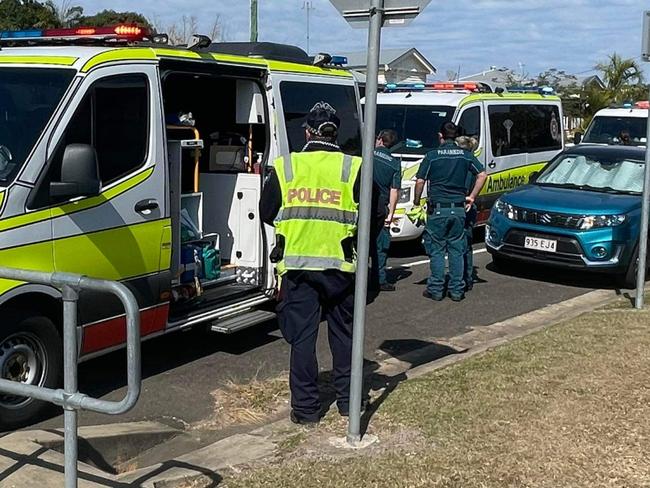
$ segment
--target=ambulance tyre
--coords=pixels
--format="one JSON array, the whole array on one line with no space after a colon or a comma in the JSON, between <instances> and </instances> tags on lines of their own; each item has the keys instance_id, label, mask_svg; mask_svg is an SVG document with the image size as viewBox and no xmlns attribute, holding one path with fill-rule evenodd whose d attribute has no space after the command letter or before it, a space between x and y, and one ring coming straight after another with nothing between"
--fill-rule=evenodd
<instances>
[{"instance_id":1,"label":"ambulance tyre","mask_svg":"<svg viewBox=\"0 0 650 488\"><path fill-rule=\"evenodd\" d=\"M9 379L47 388L58 388L61 383L63 351L61 338L56 327L50 318L34 313L16 310L7 310L2 313L3 318L0 330L0 374L3 379ZM36 420L51 408L51 404L27 398L0 393L0 430L10 430L18 428Z\"/></svg>"}]
</instances>

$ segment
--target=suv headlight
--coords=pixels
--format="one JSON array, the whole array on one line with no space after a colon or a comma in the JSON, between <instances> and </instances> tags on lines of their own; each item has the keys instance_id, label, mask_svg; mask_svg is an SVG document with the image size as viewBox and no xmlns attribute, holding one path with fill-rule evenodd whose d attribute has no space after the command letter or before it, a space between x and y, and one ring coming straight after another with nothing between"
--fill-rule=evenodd
<instances>
[{"instance_id":1,"label":"suv headlight","mask_svg":"<svg viewBox=\"0 0 650 488\"><path fill-rule=\"evenodd\" d=\"M407 203L411 201L412 188L410 187L405 187L407 188L402 188L400 191L398 203L402 204Z\"/></svg>"},{"instance_id":2,"label":"suv headlight","mask_svg":"<svg viewBox=\"0 0 650 488\"><path fill-rule=\"evenodd\" d=\"M514 220L516 217L516 210L510 203L505 202L500 198L496 200L496 201L492 209L497 213L502 215L509 219Z\"/></svg>"},{"instance_id":3,"label":"suv headlight","mask_svg":"<svg viewBox=\"0 0 650 488\"><path fill-rule=\"evenodd\" d=\"M583 216L578 223L578 228L581 230L588 230L598 228L615 227L622 224L626 221L626 215L598 215L594 216Z\"/></svg>"}]
</instances>

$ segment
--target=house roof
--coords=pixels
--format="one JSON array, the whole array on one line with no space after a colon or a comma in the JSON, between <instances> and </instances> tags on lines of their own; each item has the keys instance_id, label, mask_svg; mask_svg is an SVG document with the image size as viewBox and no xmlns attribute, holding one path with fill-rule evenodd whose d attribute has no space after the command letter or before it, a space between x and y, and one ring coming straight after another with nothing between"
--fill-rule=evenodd
<instances>
[{"instance_id":1,"label":"house roof","mask_svg":"<svg viewBox=\"0 0 650 488\"><path fill-rule=\"evenodd\" d=\"M420 51L415 48L411 48L406 50L402 49L385 49L380 51L380 56L379 65L390 65L402 60L405 58L412 56L416 58L430 74L435 74L437 70L425 56ZM348 61L347 69L361 69L365 70L367 59L367 51L346 54Z\"/></svg>"}]
</instances>

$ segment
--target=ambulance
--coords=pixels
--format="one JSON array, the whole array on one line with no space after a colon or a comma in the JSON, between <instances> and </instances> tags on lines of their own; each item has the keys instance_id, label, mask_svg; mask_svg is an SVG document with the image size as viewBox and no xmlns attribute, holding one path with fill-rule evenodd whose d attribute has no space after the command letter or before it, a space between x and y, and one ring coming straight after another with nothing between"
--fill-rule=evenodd
<instances>
[{"instance_id":1,"label":"ambulance","mask_svg":"<svg viewBox=\"0 0 650 488\"><path fill-rule=\"evenodd\" d=\"M575 143L592 144L621 144L620 136L622 132L628 132L630 139L630 145L647 146L647 133L648 111L650 105L647 100L634 103L627 103L599 110L593 118L584 134L575 133Z\"/></svg>"},{"instance_id":2,"label":"ambulance","mask_svg":"<svg viewBox=\"0 0 650 488\"><path fill-rule=\"evenodd\" d=\"M258 207L265 174L276 157L302 149L305 142L302 124L307 113L320 100L335 107L342 121L338 139L345 153L360 155L361 143L358 90L351 73L339 66L344 60L322 54L313 60L297 47L263 43L213 43L201 35L187 48L172 48L135 25L117 27L0 32L0 265L47 272L69 272L125 283L134 293L140 306L143 339L196 326L223 333L232 333L272 319L277 276L268 258L275 241L273 229L261 223ZM61 296L57 290L45 286L0 280L0 371L3 378L48 387L58 387L62 373ZM125 345L125 315L117 299L82 292L79 307L79 357L83 361ZM10 429L35 419L45 407L42 403L23 398L0 396L0 427Z\"/></svg>"},{"instance_id":3,"label":"ambulance","mask_svg":"<svg viewBox=\"0 0 650 488\"><path fill-rule=\"evenodd\" d=\"M488 174L487 182L476 203L479 211L478 224L486 223L492 205L500 194L527 183L531 174L542 169L549 160L564 149L561 100L548 89L529 88L493 89L484 84L468 82L462 83L404 84L388 84L378 96L377 119L377 130L392 129L396 131L400 142L392 149L393 155L401 160L403 171L403 181L395 219L391 227L392 239L396 241L416 239L422 235L423 227L416 227L405 215L412 208L416 173L426 153L439 146L438 134L443 123L453 121L460 127L463 134L477 139L479 145L474 154L484 165ZM426 203L426 190L421 203Z\"/></svg>"}]
</instances>

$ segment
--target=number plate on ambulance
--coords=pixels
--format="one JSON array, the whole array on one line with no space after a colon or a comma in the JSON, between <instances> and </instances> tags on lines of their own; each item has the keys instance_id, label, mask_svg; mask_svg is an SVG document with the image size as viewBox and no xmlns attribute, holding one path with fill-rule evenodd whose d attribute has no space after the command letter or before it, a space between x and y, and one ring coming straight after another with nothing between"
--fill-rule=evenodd
<instances>
[{"instance_id":1,"label":"number plate on ambulance","mask_svg":"<svg viewBox=\"0 0 650 488\"><path fill-rule=\"evenodd\" d=\"M544 251L549 252L557 252L557 240L552 240L532 237L526 236L525 239L524 247L528 249Z\"/></svg>"}]
</instances>

